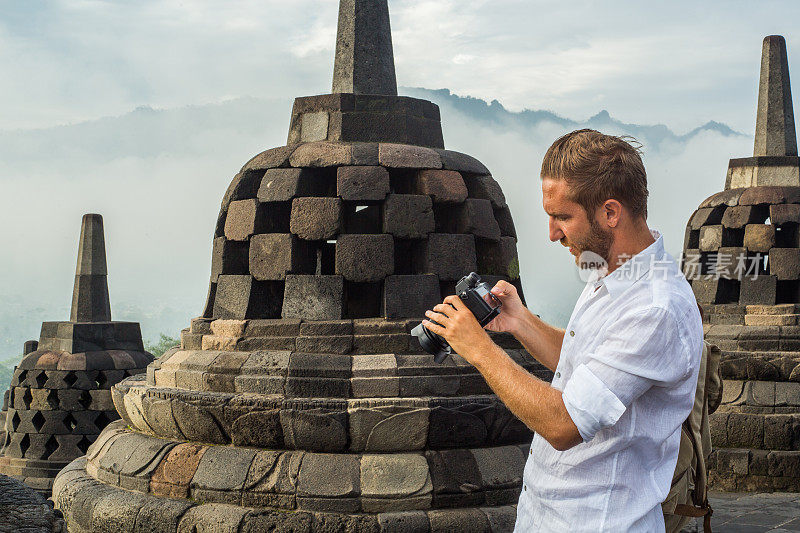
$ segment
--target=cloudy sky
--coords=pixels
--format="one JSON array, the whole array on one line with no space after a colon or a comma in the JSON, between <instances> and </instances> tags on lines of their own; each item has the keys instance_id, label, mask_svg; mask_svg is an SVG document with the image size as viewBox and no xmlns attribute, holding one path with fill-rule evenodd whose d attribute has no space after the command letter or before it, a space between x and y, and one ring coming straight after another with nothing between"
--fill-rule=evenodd
<instances>
[{"instance_id":1,"label":"cloudy sky","mask_svg":"<svg viewBox=\"0 0 800 533\"><path fill-rule=\"evenodd\" d=\"M800 3L792 0L741 0L646 2L575 0L560 2L529 0L391 0L390 5L399 82L408 87L449 88L456 93L497 100L512 109L548 109L573 118L585 118L604 108L621 120L638 123L658 122L680 131L713 118L744 132L754 129L755 72L763 36L776 33L788 36L791 59L800 51L800 36L795 38ZM139 0L135 2L83 0L21 2L1 0L0 9L0 129L40 127L123 113L139 105L166 107L207 103L238 96L290 97L329 91L337 11L337 0Z\"/></svg>"},{"instance_id":2,"label":"cloudy sky","mask_svg":"<svg viewBox=\"0 0 800 533\"><path fill-rule=\"evenodd\" d=\"M237 169L256 152L285 143L292 97L330 91L337 9L337 0L270 0L101 2L76 0L25 2L0 0L0 224L5 229L0 246L0 358L18 353L22 340L37 337L41 320L65 320L70 299L80 214L97 211L105 215L113 317L142 321L145 337L174 334L200 311L208 278L211 236L221 196ZM680 251L686 219L703 198L722 188L728 158L751 155L762 37L776 33L787 36L791 70L800 65L800 34L795 30L800 4L792 1L629 2L498 0L390 0L398 81L404 87L447 88L457 94L498 101L510 110L545 109L580 122L606 108L615 119L638 124L664 124L680 135L713 119L746 134L736 138L707 132L687 142L644 147L651 189L651 224L664 230L669 250ZM569 314L579 282L562 247L548 244L537 176L543 150L564 130L550 122L528 127L486 125L445 105L442 109L446 146L475 155L487 164L504 188L517 223L522 271L529 302L545 317L561 324Z\"/></svg>"}]
</instances>

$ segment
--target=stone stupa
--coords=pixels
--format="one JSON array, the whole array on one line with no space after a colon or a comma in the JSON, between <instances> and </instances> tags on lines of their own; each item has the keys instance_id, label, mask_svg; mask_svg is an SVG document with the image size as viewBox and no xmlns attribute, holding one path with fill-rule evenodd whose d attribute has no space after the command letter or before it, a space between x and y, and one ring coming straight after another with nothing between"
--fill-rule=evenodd
<instances>
[{"instance_id":1,"label":"stone stupa","mask_svg":"<svg viewBox=\"0 0 800 533\"><path fill-rule=\"evenodd\" d=\"M455 355L438 366L409 333L428 309L453 292L456 280L474 270L490 282L505 278L520 287L514 227L503 192L484 165L470 156L444 149L439 110L432 102L397 95L387 0L341 0L332 94L295 99L287 146L264 151L246 163L225 192L213 242L212 275L205 313L182 332L182 345L149 365L146 376L127 379L113 387L112 396L123 421L109 427L83 457L62 470L54 487L54 498L73 531L483 531L512 531L531 432L500 403L474 368ZM494 337L522 366L547 378L548 374L508 335Z\"/></svg>"},{"instance_id":2,"label":"stone stupa","mask_svg":"<svg viewBox=\"0 0 800 533\"><path fill-rule=\"evenodd\" d=\"M754 150L753 157L730 160L724 191L708 197L692 215L686 231L684 270L705 313L706 339L723 350L722 370L725 392L720 407L710 420L714 450L710 464L712 487L735 491L783 490L800 491L800 324L800 162L798 156L785 41L782 36L767 36L763 43Z\"/></svg>"},{"instance_id":3,"label":"stone stupa","mask_svg":"<svg viewBox=\"0 0 800 533\"><path fill-rule=\"evenodd\" d=\"M111 321L102 216L88 213L82 221L70 320L61 322L43 322L39 341L25 342L25 356L14 370L10 388L5 394L3 407L5 422L0 437L0 472L21 481L48 496L57 473L72 460L85 454L102 430L111 422L119 418L111 398L110 388L124 378L144 372L146 367L154 358L144 351L139 323Z\"/></svg>"}]
</instances>

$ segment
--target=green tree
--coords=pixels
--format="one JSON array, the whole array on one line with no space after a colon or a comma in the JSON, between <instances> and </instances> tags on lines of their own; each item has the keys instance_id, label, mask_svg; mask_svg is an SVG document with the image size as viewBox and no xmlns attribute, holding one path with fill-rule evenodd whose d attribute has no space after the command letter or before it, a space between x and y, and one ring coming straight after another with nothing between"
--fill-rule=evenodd
<instances>
[{"instance_id":1,"label":"green tree","mask_svg":"<svg viewBox=\"0 0 800 533\"><path fill-rule=\"evenodd\" d=\"M177 338L171 337L161 332L159 339L153 343L149 342L145 343L145 349L149 352L156 358L161 357L167 350L180 345L180 340Z\"/></svg>"}]
</instances>

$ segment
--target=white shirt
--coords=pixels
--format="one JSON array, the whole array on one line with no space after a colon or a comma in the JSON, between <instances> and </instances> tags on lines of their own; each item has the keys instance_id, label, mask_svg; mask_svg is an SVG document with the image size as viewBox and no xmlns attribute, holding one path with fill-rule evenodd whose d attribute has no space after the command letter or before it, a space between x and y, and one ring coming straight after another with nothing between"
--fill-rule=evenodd
<instances>
[{"instance_id":1,"label":"white shirt","mask_svg":"<svg viewBox=\"0 0 800 533\"><path fill-rule=\"evenodd\" d=\"M561 453L540 436L535 434L524 472L515 532L649 532L665 530L661 506L671 485L680 443L680 428L693 406L704 333L694 294L672 257L664 251L663 238L654 231L655 242L602 279L588 282L576 304L566 330L552 386L562 391L564 403L584 442Z\"/></svg>"}]
</instances>

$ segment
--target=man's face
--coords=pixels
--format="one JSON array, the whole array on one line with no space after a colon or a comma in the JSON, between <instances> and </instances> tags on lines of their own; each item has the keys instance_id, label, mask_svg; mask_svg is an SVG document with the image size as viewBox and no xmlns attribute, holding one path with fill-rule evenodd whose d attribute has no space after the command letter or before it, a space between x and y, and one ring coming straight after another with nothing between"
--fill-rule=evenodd
<instances>
[{"instance_id":1,"label":"man's face","mask_svg":"<svg viewBox=\"0 0 800 533\"><path fill-rule=\"evenodd\" d=\"M570 199L568 184L565 180L542 178L543 208L549 216L549 237L551 241L560 241L575 257L576 264L578 264L581 253L587 251L594 252L609 263L609 251L614 239L611 231L601 226L594 216L590 219L581 205Z\"/></svg>"}]
</instances>

